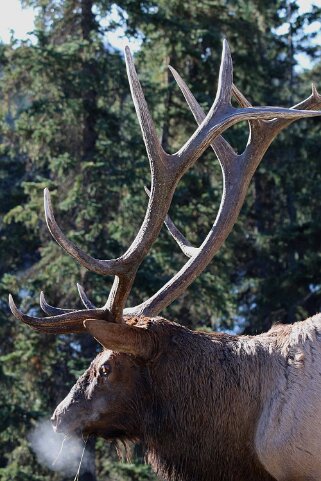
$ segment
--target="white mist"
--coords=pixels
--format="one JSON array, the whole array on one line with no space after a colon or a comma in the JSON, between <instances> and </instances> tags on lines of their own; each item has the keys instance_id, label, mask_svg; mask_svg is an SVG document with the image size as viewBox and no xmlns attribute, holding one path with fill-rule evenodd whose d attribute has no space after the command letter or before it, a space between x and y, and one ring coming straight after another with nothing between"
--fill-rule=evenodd
<instances>
[{"instance_id":1,"label":"white mist","mask_svg":"<svg viewBox=\"0 0 321 481\"><path fill-rule=\"evenodd\" d=\"M84 448L85 442L81 439L72 437L64 439L64 435L55 433L49 420L44 420L39 422L35 428L29 434L28 439L32 448L36 455L38 462L52 470L61 472L65 475L70 476L75 475L78 469ZM88 453L85 452L82 461L82 469L89 471L92 467L92 462L90 462Z\"/></svg>"}]
</instances>

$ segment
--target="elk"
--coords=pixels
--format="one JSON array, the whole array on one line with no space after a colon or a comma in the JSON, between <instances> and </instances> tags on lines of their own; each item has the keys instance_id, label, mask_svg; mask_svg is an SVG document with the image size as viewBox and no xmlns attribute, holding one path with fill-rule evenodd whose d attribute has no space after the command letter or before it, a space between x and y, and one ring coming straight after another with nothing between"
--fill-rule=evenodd
<instances>
[{"instance_id":1,"label":"elk","mask_svg":"<svg viewBox=\"0 0 321 481\"><path fill-rule=\"evenodd\" d=\"M61 309L50 306L41 292L39 305L48 316L43 318L26 315L19 310L10 295L10 305L13 315L37 331L57 334L89 332L104 348L53 413L52 419L54 430L68 434L82 433L100 436L110 441L141 441L145 447L147 460L163 479L175 481L299 481L321 480L321 314L293 325L277 325L265 334L249 336L194 332L178 324L156 316L181 294L205 268L224 242L237 219L252 176L273 139L296 119L321 115L321 98L314 85L310 96L290 109L277 107L253 107L233 83L232 60L228 44L224 40L216 99L206 115L178 73L170 68L199 126L179 151L171 155L164 151L159 140L140 85L129 49L124 50L131 92L150 163L151 185L146 215L136 237L126 252L119 258L108 260L94 259L66 238L55 220L48 190L44 194L45 215L48 227L53 237L63 249L83 266L98 274L116 276L107 301L102 308L95 307L79 285L78 290L84 306L83 310ZM221 203L214 224L200 247L193 247L167 215L178 181L210 145L220 163L224 185ZM180 271L149 299L134 307L125 306L139 266L157 237L164 222L172 236L188 259ZM238 155L222 135L231 125L244 120L248 121L250 133L244 152ZM231 104L232 95L238 104L237 108Z\"/></svg>"}]
</instances>

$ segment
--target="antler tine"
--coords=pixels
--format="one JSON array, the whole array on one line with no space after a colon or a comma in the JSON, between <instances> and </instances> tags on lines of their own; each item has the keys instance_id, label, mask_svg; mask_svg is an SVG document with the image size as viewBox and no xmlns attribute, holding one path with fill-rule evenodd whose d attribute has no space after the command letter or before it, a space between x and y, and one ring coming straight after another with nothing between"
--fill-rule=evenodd
<instances>
[{"instance_id":1,"label":"antler tine","mask_svg":"<svg viewBox=\"0 0 321 481\"><path fill-rule=\"evenodd\" d=\"M181 232L176 226L172 220L169 215L167 215L165 220L165 224L169 232L185 255L190 258L194 256L199 252L199 248L193 246L188 240Z\"/></svg>"},{"instance_id":2,"label":"antler tine","mask_svg":"<svg viewBox=\"0 0 321 481\"><path fill-rule=\"evenodd\" d=\"M73 257L82 265L88 269L99 274L106 275L108 274L113 275L120 274L126 267L115 259L111 260L98 260L87 254L70 241L66 237L56 222L53 211L50 193L47 187L44 190L44 204L45 216L48 228L51 234L56 241L67 253Z\"/></svg>"},{"instance_id":3,"label":"antler tine","mask_svg":"<svg viewBox=\"0 0 321 481\"><path fill-rule=\"evenodd\" d=\"M28 325L35 330L47 333L61 334L70 333L76 333L85 332L85 328L83 325L83 321L90 319L98 319L112 322L113 320L109 312L102 309L77 311L74 311L57 315L41 318L24 314L18 309L11 295L9 295L9 305L13 315L18 319Z\"/></svg>"},{"instance_id":4,"label":"antler tine","mask_svg":"<svg viewBox=\"0 0 321 481\"><path fill-rule=\"evenodd\" d=\"M313 81L311 88L311 95L304 100L293 106L291 109L295 110L302 109L321 109L321 96L318 92L315 84ZM275 135L276 135L285 128L289 126L295 119L276 119L271 122L270 128L275 131Z\"/></svg>"},{"instance_id":5,"label":"antler tine","mask_svg":"<svg viewBox=\"0 0 321 481\"><path fill-rule=\"evenodd\" d=\"M253 107L252 105L246 98L242 93L236 86L237 85L233 84L232 89L233 95L241 107L249 107L249 108Z\"/></svg>"},{"instance_id":6,"label":"antler tine","mask_svg":"<svg viewBox=\"0 0 321 481\"><path fill-rule=\"evenodd\" d=\"M203 110L198 103L188 87L184 81L173 67L169 66L169 68L182 92L189 107L192 112L197 123L200 124L204 121L206 115ZM216 155L220 154L220 158L222 162L230 162L236 157L236 153L228 142L219 134L210 144Z\"/></svg>"},{"instance_id":7,"label":"antler tine","mask_svg":"<svg viewBox=\"0 0 321 481\"><path fill-rule=\"evenodd\" d=\"M41 308L44 312L50 316L52 316L64 314L69 313L74 311L71 309L67 309L57 308L50 305L47 302L43 291L41 291L40 295L40 299L39 303Z\"/></svg>"},{"instance_id":8,"label":"antler tine","mask_svg":"<svg viewBox=\"0 0 321 481\"><path fill-rule=\"evenodd\" d=\"M41 290L40 297L40 306L43 311L50 316L58 315L62 314L66 314L75 311L72 309L65 309L54 307L48 304L48 303L45 298L44 292L42 291ZM95 305L90 301L81 285L77 283L77 287L80 298L86 309L90 309L95 310L97 309Z\"/></svg>"},{"instance_id":9,"label":"antler tine","mask_svg":"<svg viewBox=\"0 0 321 481\"><path fill-rule=\"evenodd\" d=\"M87 309L97 309L95 305L90 301L85 292L83 287L78 283L77 282L77 287L80 298L82 302Z\"/></svg>"},{"instance_id":10,"label":"antler tine","mask_svg":"<svg viewBox=\"0 0 321 481\"><path fill-rule=\"evenodd\" d=\"M275 137L287 124L292 122L295 118L286 117L282 113L281 118L267 122L251 119L251 130L248 143L243 154L229 157L234 161L225 163L217 152L223 172L223 182L224 186L221 204L217 217L208 235L200 247L175 276L152 297L138 306L124 311L126 315L140 314L154 316L176 299L193 281L205 268L212 259L229 234L237 218L245 198L246 192L251 179L267 149ZM186 85L175 71L179 84L197 121L201 123L203 115L202 110ZM312 94L309 98L292 108L292 112L297 108L321 108L321 97L313 86ZM247 105L244 110L254 110L238 89L234 85L233 92L241 106ZM177 242L186 240L175 226L170 231ZM225 141L221 143L224 147L223 156L225 151L230 152L230 147ZM299 117L305 117L300 110ZM319 114L321 112L314 112L314 115ZM285 109L278 109L280 113Z\"/></svg>"},{"instance_id":11,"label":"antler tine","mask_svg":"<svg viewBox=\"0 0 321 481\"><path fill-rule=\"evenodd\" d=\"M311 87L312 92L311 93L312 97L316 98L317 99L321 99L321 97L319 93L318 92L315 82L312 82Z\"/></svg>"},{"instance_id":12,"label":"antler tine","mask_svg":"<svg viewBox=\"0 0 321 481\"><path fill-rule=\"evenodd\" d=\"M143 136L147 152L151 164L152 170L156 164L163 161L166 155L161 145L161 143L157 135L155 127L146 102L141 85L138 78L132 56L129 47L125 46L125 56L128 79L135 108Z\"/></svg>"},{"instance_id":13,"label":"antler tine","mask_svg":"<svg viewBox=\"0 0 321 481\"><path fill-rule=\"evenodd\" d=\"M218 106L222 106L223 108L231 103L231 99L233 80L233 65L231 53L229 45L226 39L224 39L223 42L222 56L221 61L219 73L218 86L216 96L211 110L214 111L216 110Z\"/></svg>"},{"instance_id":14,"label":"antler tine","mask_svg":"<svg viewBox=\"0 0 321 481\"><path fill-rule=\"evenodd\" d=\"M179 230L176 226L172 220L169 215L167 215L164 222L169 232L181 249L184 254L188 257L192 257L197 253L199 249L193 246ZM148 188L144 185L145 192L146 192L148 196L150 196L150 192Z\"/></svg>"},{"instance_id":15,"label":"antler tine","mask_svg":"<svg viewBox=\"0 0 321 481\"><path fill-rule=\"evenodd\" d=\"M48 304L45 298L43 291L41 291L40 296L40 306L41 308L46 314L51 315L56 315L65 314L70 312L74 312L74 310L72 309L65 309L54 307ZM86 309L89 309L96 310L97 308L88 298L82 286L81 285L77 283L77 287L80 298Z\"/></svg>"}]
</instances>

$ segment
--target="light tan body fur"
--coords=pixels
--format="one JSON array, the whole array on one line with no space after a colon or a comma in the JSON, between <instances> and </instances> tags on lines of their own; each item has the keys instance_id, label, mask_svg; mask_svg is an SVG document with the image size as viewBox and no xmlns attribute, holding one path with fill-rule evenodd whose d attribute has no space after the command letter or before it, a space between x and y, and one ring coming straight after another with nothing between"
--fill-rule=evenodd
<instances>
[{"instance_id":1,"label":"light tan body fur","mask_svg":"<svg viewBox=\"0 0 321 481\"><path fill-rule=\"evenodd\" d=\"M271 331L255 338L267 349L271 351L271 364L263 370L263 376L268 376L263 383L266 389L264 407L258 423L255 440L255 447L260 461L269 473L279 481L314 481L321 480L321 313L305 321L286 326L275 326Z\"/></svg>"}]
</instances>

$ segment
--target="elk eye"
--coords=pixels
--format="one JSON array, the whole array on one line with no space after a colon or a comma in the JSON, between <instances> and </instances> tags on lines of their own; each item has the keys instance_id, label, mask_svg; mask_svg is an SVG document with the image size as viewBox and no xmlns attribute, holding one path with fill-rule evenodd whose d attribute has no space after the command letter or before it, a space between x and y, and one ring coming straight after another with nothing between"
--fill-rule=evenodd
<instances>
[{"instance_id":1,"label":"elk eye","mask_svg":"<svg viewBox=\"0 0 321 481\"><path fill-rule=\"evenodd\" d=\"M110 375L111 369L110 365L106 364L108 365L104 365L100 367L100 371L99 372L102 377L108 377L109 373Z\"/></svg>"}]
</instances>

